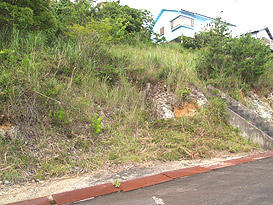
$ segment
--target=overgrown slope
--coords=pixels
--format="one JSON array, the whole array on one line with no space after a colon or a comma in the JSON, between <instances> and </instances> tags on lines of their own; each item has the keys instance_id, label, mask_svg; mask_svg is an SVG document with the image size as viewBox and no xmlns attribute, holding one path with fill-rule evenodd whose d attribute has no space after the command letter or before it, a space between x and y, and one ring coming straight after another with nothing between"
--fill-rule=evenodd
<instances>
[{"instance_id":1,"label":"overgrown slope","mask_svg":"<svg viewBox=\"0 0 273 205\"><path fill-rule=\"evenodd\" d=\"M11 123L10 132L0 136L0 181L7 180L14 182L36 179L40 179L67 174L81 173L116 164L139 163L150 160L172 160L211 157L220 151L233 152L246 152L257 149L256 145L240 137L237 130L226 123L225 104L218 99L212 99L205 110L200 109L197 115L173 120L158 120L151 113L149 97L145 89L148 83L152 84L163 83L167 89L175 94L177 103L187 100L188 86L194 86L201 90L204 83L197 78L196 70L196 61L199 51L187 51L178 44L154 45L141 45L137 46L109 44L95 38L78 38L74 40L58 38L51 44L47 43L45 35L41 32L32 32L24 33L14 29L10 34L8 30L2 30L1 36L0 73L0 109L3 116L2 123Z\"/></svg>"}]
</instances>

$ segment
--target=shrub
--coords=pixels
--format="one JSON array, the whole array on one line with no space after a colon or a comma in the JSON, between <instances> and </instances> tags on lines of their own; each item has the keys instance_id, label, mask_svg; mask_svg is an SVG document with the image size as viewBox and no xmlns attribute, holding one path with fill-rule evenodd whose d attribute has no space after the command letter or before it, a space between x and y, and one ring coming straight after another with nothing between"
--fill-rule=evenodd
<instances>
[{"instance_id":1,"label":"shrub","mask_svg":"<svg viewBox=\"0 0 273 205\"><path fill-rule=\"evenodd\" d=\"M257 81L259 76L261 76L269 67L271 63L268 63L271 59L270 49L266 46L259 40L254 38L249 35L238 38L231 38L227 23L221 22L221 19L217 19L215 23L215 27L208 32L197 35L198 40L203 47L201 51L201 55L197 69L199 76L206 80L211 79L226 78L230 76L240 79L244 82L250 85L254 85Z\"/></svg>"},{"instance_id":2,"label":"shrub","mask_svg":"<svg viewBox=\"0 0 273 205\"><path fill-rule=\"evenodd\" d=\"M190 48L194 49L197 48L201 48L201 44L200 44L195 40L198 38L193 38L185 36L182 36L178 38L178 41L181 42L183 47L188 49Z\"/></svg>"},{"instance_id":3,"label":"shrub","mask_svg":"<svg viewBox=\"0 0 273 205\"><path fill-rule=\"evenodd\" d=\"M32 10L29 8L25 8L14 5L4 2L3 2L1 3L0 4L0 8L1 12L0 17L0 24L2 28L5 25L9 27L14 27L20 29L30 29L34 21L33 18L33 10Z\"/></svg>"},{"instance_id":4,"label":"shrub","mask_svg":"<svg viewBox=\"0 0 273 205\"><path fill-rule=\"evenodd\" d=\"M252 38L250 34L246 36L242 36L238 38L233 39L230 48L230 54L232 57L233 64L229 72L235 72L239 76L246 82L252 84L256 82L258 76L260 76L268 69L270 65L269 63L271 59L271 54L270 49L266 46L258 39Z\"/></svg>"},{"instance_id":5,"label":"shrub","mask_svg":"<svg viewBox=\"0 0 273 205\"><path fill-rule=\"evenodd\" d=\"M58 28L58 23L53 13L50 8L49 1L40 0L30 1L23 0L19 1L2 0L0 4L0 8L1 12L0 17L0 27L5 26L11 28L16 28L22 30L38 30L43 31L47 34L48 40L52 40L55 38L55 34Z\"/></svg>"},{"instance_id":6,"label":"shrub","mask_svg":"<svg viewBox=\"0 0 273 205\"><path fill-rule=\"evenodd\" d=\"M90 23L85 26L81 26L77 24L75 24L71 27L69 32L67 34L74 39L80 38L86 40L91 39L95 37L100 41L106 43L119 42L123 37L124 39L124 33L127 26L127 22L126 24L125 19L119 18L113 23L110 23L110 20L107 18L102 21L99 21L91 20Z\"/></svg>"}]
</instances>

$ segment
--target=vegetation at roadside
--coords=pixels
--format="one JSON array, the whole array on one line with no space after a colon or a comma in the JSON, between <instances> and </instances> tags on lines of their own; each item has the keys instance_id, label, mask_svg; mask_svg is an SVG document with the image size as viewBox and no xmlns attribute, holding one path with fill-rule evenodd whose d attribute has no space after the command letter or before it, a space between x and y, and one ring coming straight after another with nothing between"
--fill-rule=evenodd
<instances>
[{"instance_id":1,"label":"vegetation at roadside","mask_svg":"<svg viewBox=\"0 0 273 205\"><path fill-rule=\"evenodd\" d=\"M134 9L111 2L102 7L95 6L84 0L79 0L74 3L68 0L52 1L36 1L42 3L37 5L30 1L24 6L8 0L0 4L2 11L13 9L15 19L8 13L3 12L0 35L0 114L7 116L8 121L15 126L12 136L0 136L0 180L15 182L59 176L66 174L83 173L115 164L139 163L150 160L173 160L212 157L217 152L248 152L259 147L255 144L241 137L238 131L227 123L224 102L219 99L209 99L208 105L195 116L171 120L157 120L150 113L149 97L146 90L147 84L165 83L167 89L175 94L178 102L186 99L189 93L189 87L194 86L201 89L206 82L227 82L231 78L240 90L245 83L247 89L254 87L270 90L270 76L265 75L273 71L267 65L261 68L263 72L258 75L260 79L243 80L244 73L237 72L233 75L220 75L225 71L210 72L213 62L203 61L212 51L209 45L189 50L182 45L174 43L154 44L151 38L151 29L152 21L148 12ZM53 26L43 25L51 22L46 18L55 19ZM203 63L203 71L201 68L200 59ZM114 11L120 15L114 15Z\"/></svg>"}]
</instances>

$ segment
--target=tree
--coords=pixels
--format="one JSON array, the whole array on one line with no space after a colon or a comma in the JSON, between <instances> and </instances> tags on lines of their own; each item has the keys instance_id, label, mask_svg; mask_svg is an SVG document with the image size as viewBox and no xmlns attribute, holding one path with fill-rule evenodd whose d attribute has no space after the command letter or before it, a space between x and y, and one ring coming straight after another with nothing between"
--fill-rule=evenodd
<instances>
[{"instance_id":1,"label":"tree","mask_svg":"<svg viewBox=\"0 0 273 205\"><path fill-rule=\"evenodd\" d=\"M202 47L201 51L202 55L197 66L197 70L200 76L205 79L224 79L228 77L231 77L239 79L250 85L254 85L259 76L260 76L270 67L271 55L270 48L266 46L258 39L253 38L249 35L236 38L231 37L227 23L223 22L218 18L215 22L215 27L208 32L203 32L195 36L195 41L198 40L200 47Z\"/></svg>"},{"instance_id":2,"label":"tree","mask_svg":"<svg viewBox=\"0 0 273 205\"><path fill-rule=\"evenodd\" d=\"M57 17L60 22L62 26L62 30L74 24L78 24L83 26L87 24L91 19L91 10L93 5L93 1L85 0L77 0L73 2L69 0L61 0L54 4L53 3L53 7L57 16Z\"/></svg>"},{"instance_id":3,"label":"tree","mask_svg":"<svg viewBox=\"0 0 273 205\"><path fill-rule=\"evenodd\" d=\"M127 24L125 31L125 35L132 40L132 38L135 38L135 40L138 35L141 37L139 37L141 41L146 40L150 41L152 30L153 24L154 22L151 16L151 13L146 10L140 10L132 8L126 5L124 6L121 5L117 2L107 2L100 8L98 5L93 11L94 18L98 21L105 20L103 19L109 18L111 23L115 23L118 19L124 19L123 24Z\"/></svg>"},{"instance_id":4,"label":"tree","mask_svg":"<svg viewBox=\"0 0 273 205\"><path fill-rule=\"evenodd\" d=\"M10 4L6 2L1 2L0 5L0 12L1 10L0 17L0 26L1 28L5 26L11 28L11 27L21 29L29 29L32 27L33 23L33 10L29 8L24 8L14 5Z\"/></svg>"},{"instance_id":5,"label":"tree","mask_svg":"<svg viewBox=\"0 0 273 205\"><path fill-rule=\"evenodd\" d=\"M1 24L10 27L15 27L19 29L44 30L50 36L55 35L56 30L57 32L58 25L57 21L49 5L49 1L45 0L37 0L33 1L29 0L4 0L0 3L1 15L0 13L1 19Z\"/></svg>"}]
</instances>

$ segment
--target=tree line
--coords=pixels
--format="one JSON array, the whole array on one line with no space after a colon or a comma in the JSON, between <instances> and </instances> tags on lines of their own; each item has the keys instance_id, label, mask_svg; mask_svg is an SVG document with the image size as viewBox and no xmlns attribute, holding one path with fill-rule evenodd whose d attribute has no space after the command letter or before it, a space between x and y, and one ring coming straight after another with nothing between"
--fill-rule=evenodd
<instances>
[{"instance_id":1,"label":"tree line","mask_svg":"<svg viewBox=\"0 0 273 205\"><path fill-rule=\"evenodd\" d=\"M120 5L119 2L105 2L96 4L91 0L77 0L73 1L69 0L1 0L0 5L0 24L1 28L6 27L10 29L14 28L25 31L44 31L50 40L58 36L67 33L71 27L89 27L93 25L107 24L109 35L111 35L118 32L118 40L133 42L137 40L147 42L151 42L151 38L153 25L154 22L150 12L146 10L140 10L132 8L126 5L124 6Z\"/></svg>"}]
</instances>

